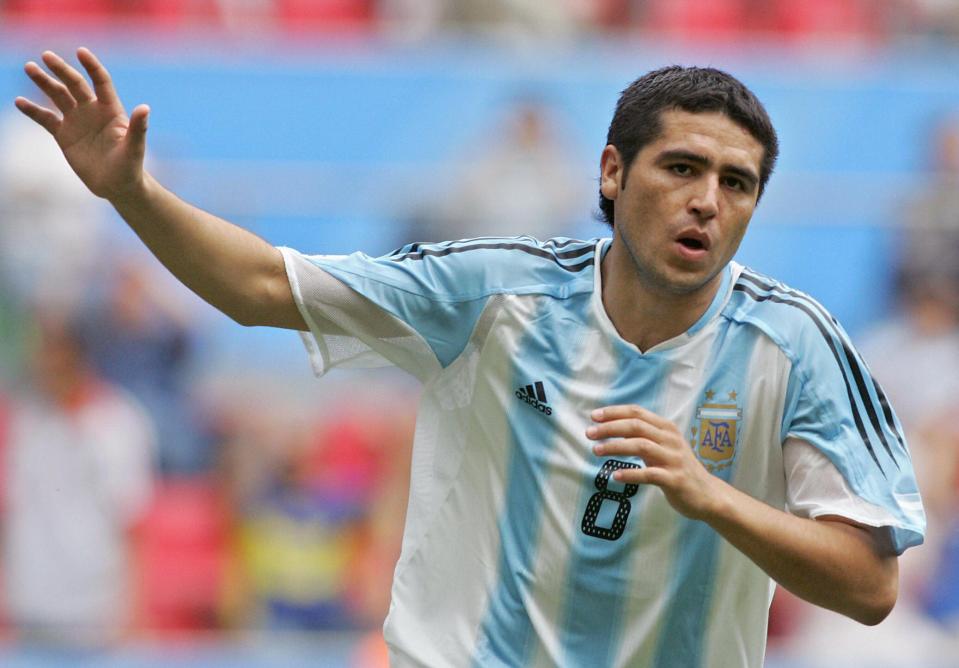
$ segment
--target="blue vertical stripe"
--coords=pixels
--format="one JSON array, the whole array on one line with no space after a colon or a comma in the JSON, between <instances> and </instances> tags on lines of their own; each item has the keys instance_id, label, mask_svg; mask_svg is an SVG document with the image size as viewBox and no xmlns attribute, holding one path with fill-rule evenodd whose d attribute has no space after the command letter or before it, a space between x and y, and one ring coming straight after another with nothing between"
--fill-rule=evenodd
<instances>
[{"instance_id":1,"label":"blue vertical stripe","mask_svg":"<svg viewBox=\"0 0 959 668\"><path fill-rule=\"evenodd\" d=\"M562 653L564 666L598 667L611 665L617 653L623 621L622 608L632 586L630 578L636 541L642 528L638 523L639 512L646 489L641 485L636 494L628 499L631 507L624 532L617 540L605 540L578 531L574 539L568 572L567 591L562 620ZM606 405L638 404L657 412L662 409L659 400L664 382L669 376L670 358L668 352L640 355L625 346L616 346L620 356L614 367L616 373L615 384L609 387ZM583 513L591 496L596 493L595 477L608 457L590 456L582 473L583 491L578 508ZM622 483L610 481L607 489L621 493L625 489ZM614 500L604 500L603 506L616 504ZM624 461L641 461L626 457L615 457Z\"/></svg>"},{"instance_id":2,"label":"blue vertical stripe","mask_svg":"<svg viewBox=\"0 0 959 668\"><path fill-rule=\"evenodd\" d=\"M507 467L506 498L498 525L501 538L497 583L491 595L485 617L481 626L472 665L479 667L527 665L537 642L527 610L526 602L536 578L534 571L542 517L543 491L548 473L550 455L556 439L554 424L551 418L533 409L525 403L517 402L507 417L513 439ZM561 328L559 315L553 315L556 328L540 321L537 328L527 330L512 361L512 387L520 387L542 380L551 406L555 412L562 404L562 380L572 377L570 363L582 357L580 347L588 338L570 331L571 320L563 320ZM568 300L563 306L588 305L590 294L578 300Z\"/></svg>"},{"instance_id":3,"label":"blue vertical stripe","mask_svg":"<svg viewBox=\"0 0 959 668\"><path fill-rule=\"evenodd\" d=\"M706 622L714 587L720 541L719 535L704 522L681 518L676 543L678 552L667 587L668 606L664 616L653 664L655 668L697 667L703 664L703 646L706 635ZM723 364L711 371L700 391L700 404L709 390L716 392L716 403L727 403L727 393L733 391L743 398L741 406L745 403L748 387L750 359L757 341L756 334L751 328L728 327L722 330L717 336L710 354L710 362L723 359ZM739 460L739 452L734 452L734 465L714 473L728 483ZM744 413L738 427L742 428L751 417ZM742 442L742 434L738 433L737 440Z\"/></svg>"}]
</instances>

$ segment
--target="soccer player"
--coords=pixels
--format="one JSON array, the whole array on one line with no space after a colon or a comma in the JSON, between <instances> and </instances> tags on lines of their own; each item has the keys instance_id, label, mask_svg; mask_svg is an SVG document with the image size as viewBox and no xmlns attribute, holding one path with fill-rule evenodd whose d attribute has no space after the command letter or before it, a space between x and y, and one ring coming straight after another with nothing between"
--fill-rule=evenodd
<instances>
[{"instance_id":1,"label":"soccer player","mask_svg":"<svg viewBox=\"0 0 959 668\"><path fill-rule=\"evenodd\" d=\"M127 117L107 72L88 49L76 53L92 82L51 51L24 69L57 109L16 98L17 107L52 133L73 169L94 194L108 199L158 258L192 290L240 323L301 330L317 374L337 365L393 363L425 383L417 424L408 517L384 633L397 666L760 666L773 580L805 599L868 624L878 624L895 605L898 553L922 541L924 517L901 427L883 393L837 322L813 299L732 261L777 157L777 136L761 103L737 79L714 69L673 67L651 72L628 86L618 102L600 162L601 207L612 229L612 239L484 238L406 246L387 256L308 256L278 248L175 197L143 169L149 108L140 105Z\"/></svg>"}]
</instances>

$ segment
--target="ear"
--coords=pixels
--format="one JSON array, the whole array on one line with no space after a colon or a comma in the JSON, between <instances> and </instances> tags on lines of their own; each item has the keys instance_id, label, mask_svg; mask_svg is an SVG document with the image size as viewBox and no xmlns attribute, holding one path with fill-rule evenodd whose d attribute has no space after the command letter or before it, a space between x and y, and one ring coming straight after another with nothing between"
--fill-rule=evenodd
<instances>
[{"instance_id":1,"label":"ear","mask_svg":"<svg viewBox=\"0 0 959 668\"><path fill-rule=\"evenodd\" d=\"M614 145L607 145L604 149L601 156L601 166L600 189L603 196L611 200L615 200L619 193L622 180L622 174L623 162L619 151Z\"/></svg>"}]
</instances>

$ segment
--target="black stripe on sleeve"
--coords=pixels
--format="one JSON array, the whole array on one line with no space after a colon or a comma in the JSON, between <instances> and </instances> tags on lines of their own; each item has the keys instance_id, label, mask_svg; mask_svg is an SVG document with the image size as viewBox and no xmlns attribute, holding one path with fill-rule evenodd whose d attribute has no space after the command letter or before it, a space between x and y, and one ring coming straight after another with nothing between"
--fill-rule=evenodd
<instances>
[{"instance_id":1,"label":"black stripe on sleeve","mask_svg":"<svg viewBox=\"0 0 959 668\"><path fill-rule=\"evenodd\" d=\"M869 372L868 367L863 358L857 354L856 359L861 361L866 374L874 386L885 419L890 431L894 434L903 452L907 452L907 450L901 430L896 426L891 407L881 386L877 379ZM838 330L840 326L838 322L832 315L827 313L820 306L819 310L828 316Z\"/></svg>"},{"instance_id":2,"label":"black stripe on sleeve","mask_svg":"<svg viewBox=\"0 0 959 668\"><path fill-rule=\"evenodd\" d=\"M770 301L789 305L799 309L809 315L825 339L841 371L856 426L862 440L871 457L885 478L885 473L877 457L855 401L849 380L834 343L822 325L806 305L789 299L785 299L775 294L765 295L758 294L749 287L738 282L733 288L734 291L742 292L758 302Z\"/></svg>"},{"instance_id":3,"label":"black stripe on sleeve","mask_svg":"<svg viewBox=\"0 0 959 668\"><path fill-rule=\"evenodd\" d=\"M404 254L404 250L406 253L415 252L419 247L421 242L415 242L417 243L407 244L399 247L394 250L387 255L390 257L395 257L399 255Z\"/></svg>"},{"instance_id":4,"label":"black stripe on sleeve","mask_svg":"<svg viewBox=\"0 0 959 668\"><path fill-rule=\"evenodd\" d=\"M841 343L844 355L851 370L864 405L865 406L873 428L879 436L885 449L898 468L899 464L894 457L872 400L866 386L866 377L871 382L876 391L882 413L890 432L894 434L903 452L907 450L893 418L888 402L877 381L873 378L843 335L836 319L817 303L802 293L780 286L775 286L762 280L750 272L743 272L740 277L767 291L776 291L790 296L810 306L818 312L827 326L832 322L833 333Z\"/></svg>"},{"instance_id":5,"label":"black stripe on sleeve","mask_svg":"<svg viewBox=\"0 0 959 668\"><path fill-rule=\"evenodd\" d=\"M886 422L895 435L897 440L902 448L903 452L908 452L901 431L895 425L895 420L889 403L879 383L874 377L870 376L874 384L877 394Z\"/></svg>"},{"instance_id":6,"label":"black stripe on sleeve","mask_svg":"<svg viewBox=\"0 0 959 668\"><path fill-rule=\"evenodd\" d=\"M553 238L545 240L544 245L551 246L555 248L563 248L571 245L585 243L581 240L568 238L564 241L560 242ZM595 240L593 241L587 242L590 248L595 247Z\"/></svg>"},{"instance_id":7,"label":"black stripe on sleeve","mask_svg":"<svg viewBox=\"0 0 959 668\"><path fill-rule=\"evenodd\" d=\"M451 254L486 249L518 250L536 256L552 260L561 268L574 273L592 265L593 257L574 265L563 264L560 260L580 257L592 253L594 249L594 244L566 251L556 252L517 242L502 242L500 243L484 243L461 246L449 246L437 248L431 247L422 247L403 255L390 257L392 261L415 260L421 260L428 256L437 257L445 256Z\"/></svg>"}]
</instances>

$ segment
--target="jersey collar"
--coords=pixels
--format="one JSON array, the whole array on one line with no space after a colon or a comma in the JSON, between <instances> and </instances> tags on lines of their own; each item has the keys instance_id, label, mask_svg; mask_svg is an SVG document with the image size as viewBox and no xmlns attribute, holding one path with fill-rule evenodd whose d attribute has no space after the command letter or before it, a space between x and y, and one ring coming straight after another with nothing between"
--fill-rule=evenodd
<instances>
[{"instance_id":1,"label":"jersey collar","mask_svg":"<svg viewBox=\"0 0 959 668\"><path fill-rule=\"evenodd\" d=\"M678 347L692 339L719 315L731 296L733 284L734 263L727 264L721 271L721 283L710 305L699 319L686 331L672 338L658 344L643 352L638 347L622 338L611 321L602 303L602 281L601 262L611 246L612 238L605 238L598 240L594 257L594 280L592 300L595 318L601 331L621 345L626 346L637 354L646 355Z\"/></svg>"}]
</instances>

